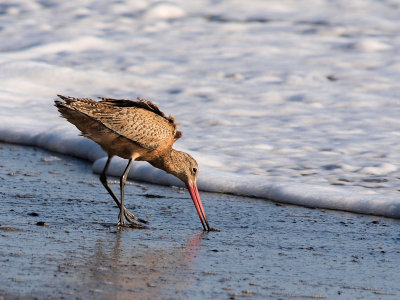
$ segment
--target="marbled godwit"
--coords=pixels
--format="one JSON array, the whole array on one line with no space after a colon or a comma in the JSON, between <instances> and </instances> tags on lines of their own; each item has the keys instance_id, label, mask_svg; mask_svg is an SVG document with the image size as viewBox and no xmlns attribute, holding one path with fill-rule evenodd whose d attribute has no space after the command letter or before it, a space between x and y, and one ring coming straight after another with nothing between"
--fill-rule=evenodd
<instances>
[{"instance_id":1,"label":"marbled godwit","mask_svg":"<svg viewBox=\"0 0 400 300\"><path fill-rule=\"evenodd\" d=\"M134 160L148 161L152 165L177 177L186 184L204 229L209 231L210 229L197 188L196 181L199 169L196 161L188 154L172 148L173 143L183 135L178 129L173 116L167 117L156 105L149 101L140 99L137 101L103 98L99 101L85 98L76 98L59 95L57 96L66 102L55 101L55 105L63 117L73 124L81 131L82 135L98 143L108 155L108 159L100 176L100 180L120 209L118 226L125 226L125 218L134 227L141 228L145 226L136 223L135 221L146 223L146 221L138 218L124 207L124 186L130 168ZM106 173L110 162L113 156L118 156L128 160L127 166L120 179L120 201L107 183Z\"/></svg>"}]
</instances>

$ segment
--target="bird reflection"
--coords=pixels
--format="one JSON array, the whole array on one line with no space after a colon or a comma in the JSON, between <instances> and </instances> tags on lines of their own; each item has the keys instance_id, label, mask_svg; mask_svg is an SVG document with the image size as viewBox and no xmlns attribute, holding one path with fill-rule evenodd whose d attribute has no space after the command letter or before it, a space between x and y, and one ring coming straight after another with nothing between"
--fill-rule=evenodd
<instances>
[{"instance_id":1,"label":"bird reflection","mask_svg":"<svg viewBox=\"0 0 400 300\"><path fill-rule=\"evenodd\" d=\"M181 295L194 283L196 268L196 256L203 236L208 233L203 232L195 235L189 236L183 244L171 247L165 247L166 240L152 241L146 244L147 240L135 245L130 239L128 246L123 232L117 231L113 242L101 240L96 242L94 254L86 260L81 272L80 284L84 284L92 296L109 299L124 299L150 298L161 295L171 297L177 293ZM159 247L154 247L155 243Z\"/></svg>"}]
</instances>

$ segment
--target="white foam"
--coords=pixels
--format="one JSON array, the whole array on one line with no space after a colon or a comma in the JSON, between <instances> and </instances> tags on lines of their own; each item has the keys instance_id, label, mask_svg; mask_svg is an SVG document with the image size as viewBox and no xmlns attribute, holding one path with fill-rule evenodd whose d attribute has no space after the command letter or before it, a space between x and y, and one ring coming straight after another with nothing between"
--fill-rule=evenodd
<instances>
[{"instance_id":1,"label":"white foam","mask_svg":"<svg viewBox=\"0 0 400 300\"><path fill-rule=\"evenodd\" d=\"M360 170L361 173L375 175L386 175L396 171L397 170L397 166L388 163L384 163L382 164L377 166L369 167L365 167Z\"/></svg>"},{"instance_id":2,"label":"white foam","mask_svg":"<svg viewBox=\"0 0 400 300\"><path fill-rule=\"evenodd\" d=\"M148 20L168 20L180 18L185 16L185 14L184 10L180 7L172 3L164 2L159 2L152 5L148 8L144 14L144 18Z\"/></svg>"},{"instance_id":3,"label":"white foam","mask_svg":"<svg viewBox=\"0 0 400 300\"><path fill-rule=\"evenodd\" d=\"M364 39L362 40L361 40L354 45L355 49L363 51L370 52L382 51L390 49L390 45L386 43L378 41L379 40L369 39Z\"/></svg>"}]
</instances>

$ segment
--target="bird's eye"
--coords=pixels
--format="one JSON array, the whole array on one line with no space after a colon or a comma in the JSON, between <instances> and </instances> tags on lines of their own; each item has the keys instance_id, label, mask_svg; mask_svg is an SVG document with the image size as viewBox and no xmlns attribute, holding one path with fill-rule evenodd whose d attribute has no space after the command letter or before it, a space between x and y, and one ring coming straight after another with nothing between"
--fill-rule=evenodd
<instances>
[{"instance_id":1,"label":"bird's eye","mask_svg":"<svg viewBox=\"0 0 400 300\"><path fill-rule=\"evenodd\" d=\"M197 172L197 168L194 167L192 170L194 174L195 173Z\"/></svg>"}]
</instances>

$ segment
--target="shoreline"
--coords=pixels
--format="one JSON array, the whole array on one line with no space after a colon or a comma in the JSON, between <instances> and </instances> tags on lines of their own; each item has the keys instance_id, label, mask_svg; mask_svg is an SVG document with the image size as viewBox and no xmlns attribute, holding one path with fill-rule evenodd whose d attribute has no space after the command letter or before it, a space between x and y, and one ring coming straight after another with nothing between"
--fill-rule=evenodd
<instances>
[{"instance_id":1,"label":"shoreline","mask_svg":"<svg viewBox=\"0 0 400 300\"><path fill-rule=\"evenodd\" d=\"M376 193L371 190L352 190L345 186L337 186L333 185L323 186L293 181L287 181L283 183L278 181L273 181L272 177L267 181L261 176L232 174L211 169L206 165L202 169L198 178L198 184L199 190L214 193L220 193L244 197L256 198L283 204L294 205L306 208L326 209L375 216L381 216L400 220L400 202L397 196L381 193ZM106 161L106 155L97 144L92 141L77 135L73 131L65 136L61 135L62 129L53 129L29 136L19 136L18 132L11 130L5 140L17 145L31 147L38 147L44 150L85 160L92 162L94 172L100 174ZM151 184L183 187L182 182L173 176L151 166L145 162L136 161L133 165L128 175L129 179ZM126 165L126 161L118 157L114 157L107 172L112 176L120 176ZM195 154L202 166L203 163Z\"/></svg>"}]
</instances>

